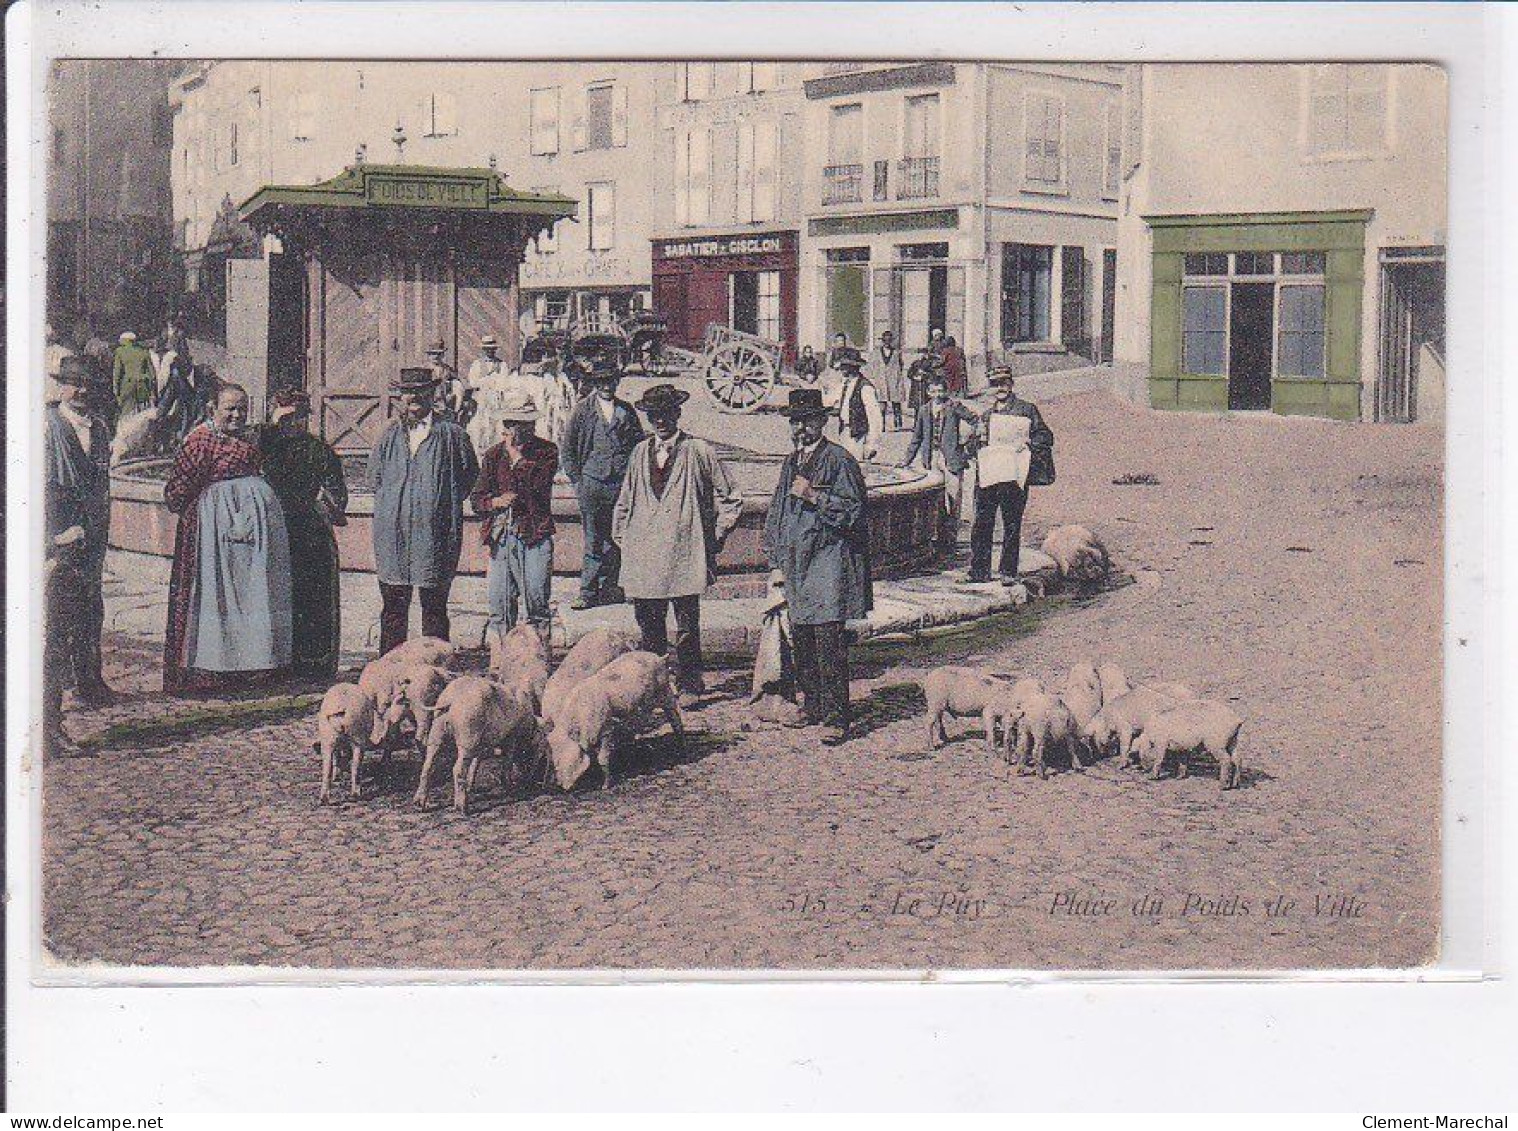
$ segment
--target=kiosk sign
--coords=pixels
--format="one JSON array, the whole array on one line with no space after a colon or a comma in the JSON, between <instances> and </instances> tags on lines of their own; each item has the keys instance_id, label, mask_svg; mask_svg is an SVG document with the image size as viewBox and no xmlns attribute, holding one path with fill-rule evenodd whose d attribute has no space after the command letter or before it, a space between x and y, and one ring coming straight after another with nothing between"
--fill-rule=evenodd
<instances>
[{"instance_id":1,"label":"kiosk sign","mask_svg":"<svg viewBox=\"0 0 1518 1131\"><path fill-rule=\"evenodd\" d=\"M374 205L459 209L489 209L489 182L484 179L443 179L372 173L364 178L366 203Z\"/></svg>"}]
</instances>

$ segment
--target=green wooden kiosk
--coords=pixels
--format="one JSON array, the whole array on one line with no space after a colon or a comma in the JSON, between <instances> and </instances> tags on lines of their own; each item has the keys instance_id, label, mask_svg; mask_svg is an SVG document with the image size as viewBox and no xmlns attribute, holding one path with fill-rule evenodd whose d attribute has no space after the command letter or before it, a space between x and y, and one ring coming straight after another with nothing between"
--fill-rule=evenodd
<instances>
[{"instance_id":1,"label":"green wooden kiosk","mask_svg":"<svg viewBox=\"0 0 1518 1131\"><path fill-rule=\"evenodd\" d=\"M270 272L270 391L296 383L310 392L319 433L340 452L369 451L387 419L387 388L403 365L425 365L427 345L441 339L449 364L466 368L484 334L494 334L509 364L519 361L518 272L528 244L560 220L576 216L576 202L562 195L517 192L493 169L359 164L324 182L307 186L265 186L242 205L238 214L259 236L276 236L281 250Z\"/></svg>"}]
</instances>

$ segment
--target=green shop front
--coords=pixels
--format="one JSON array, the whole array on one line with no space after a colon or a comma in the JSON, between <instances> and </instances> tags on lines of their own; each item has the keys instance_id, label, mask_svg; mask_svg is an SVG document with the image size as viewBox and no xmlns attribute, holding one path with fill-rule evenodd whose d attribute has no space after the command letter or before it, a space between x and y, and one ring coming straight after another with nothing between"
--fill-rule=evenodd
<instances>
[{"instance_id":1,"label":"green shop front","mask_svg":"<svg viewBox=\"0 0 1518 1131\"><path fill-rule=\"evenodd\" d=\"M1153 237L1149 402L1156 408L1206 411L1253 410L1354 420L1361 416L1361 336L1366 228L1371 211L1145 216Z\"/></svg>"}]
</instances>

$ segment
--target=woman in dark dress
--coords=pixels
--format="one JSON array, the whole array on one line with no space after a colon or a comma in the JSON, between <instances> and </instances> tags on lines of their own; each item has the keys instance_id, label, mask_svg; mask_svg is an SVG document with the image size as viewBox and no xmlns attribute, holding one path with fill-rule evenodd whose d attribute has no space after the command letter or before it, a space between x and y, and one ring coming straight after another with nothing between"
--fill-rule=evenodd
<instances>
[{"instance_id":1,"label":"woman in dark dress","mask_svg":"<svg viewBox=\"0 0 1518 1131\"><path fill-rule=\"evenodd\" d=\"M298 677L331 679L337 671L340 652L339 563L333 525L344 525L347 491L339 458L325 442L309 432L310 398L300 390L284 390L274 396L270 425L260 430L263 472L283 506L289 540L292 583L293 632L292 645L294 671Z\"/></svg>"}]
</instances>

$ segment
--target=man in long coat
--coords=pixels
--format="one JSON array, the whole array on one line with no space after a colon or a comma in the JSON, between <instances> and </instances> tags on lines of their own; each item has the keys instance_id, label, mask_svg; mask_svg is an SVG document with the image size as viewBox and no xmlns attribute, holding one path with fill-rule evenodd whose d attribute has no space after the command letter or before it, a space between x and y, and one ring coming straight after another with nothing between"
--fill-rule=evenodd
<instances>
[{"instance_id":1,"label":"man in long coat","mask_svg":"<svg viewBox=\"0 0 1518 1131\"><path fill-rule=\"evenodd\" d=\"M89 376L85 360L70 354L61 358L56 379L57 402L47 406L45 418L45 505L48 542L70 533L64 568L56 575L46 639L48 677L58 680L57 688L72 684L77 699L89 706L104 706L115 699L102 674L101 636L104 614L102 579L110 521L109 474L110 433L105 419L88 408L85 398Z\"/></svg>"},{"instance_id":2,"label":"man in long coat","mask_svg":"<svg viewBox=\"0 0 1518 1131\"><path fill-rule=\"evenodd\" d=\"M406 639L413 588L421 593L422 635L447 640L450 634L447 603L462 547L463 504L478 479L478 458L463 427L438 418L434 412L436 381L431 370L424 367L403 368L392 390L399 398L400 413L382 434L369 459L369 482L374 495L373 533L375 562L382 599L380 655L390 651Z\"/></svg>"},{"instance_id":3,"label":"man in long coat","mask_svg":"<svg viewBox=\"0 0 1518 1131\"><path fill-rule=\"evenodd\" d=\"M881 332L879 343L871 353L868 372L885 406L890 408L894 430L903 430L903 404L907 398L907 389L903 359L900 351L896 346L893 333L888 330Z\"/></svg>"},{"instance_id":4,"label":"man in long coat","mask_svg":"<svg viewBox=\"0 0 1518 1131\"><path fill-rule=\"evenodd\" d=\"M619 585L620 554L612 538L613 514L632 451L643 438L643 429L632 406L615 395L621 372L614 359L597 357L587 376L593 391L579 402L570 418L560 450L560 463L576 490L581 512L584 552L580 593L570 607L578 609L621 602L625 594Z\"/></svg>"},{"instance_id":5,"label":"man in long coat","mask_svg":"<svg viewBox=\"0 0 1518 1131\"><path fill-rule=\"evenodd\" d=\"M874 605L870 572L866 484L858 464L846 450L822 437L828 411L817 389L792 390L786 412L791 421L794 450L785 459L767 517L764 544L771 565L783 582L794 639L796 675L804 695L803 724L825 726L824 743L834 746L848 740L851 721L848 655L844 630L847 620L863 618Z\"/></svg>"},{"instance_id":6,"label":"man in long coat","mask_svg":"<svg viewBox=\"0 0 1518 1131\"><path fill-rule=\"evenodd\" d=\"M684 705L690 705L705 689L700 634L700 597L716 578L716 556L741 516L742 496L711 445L680 430L681 407L690 394L664 383L647 390L634 407L646 414L654 434L634 447L614 511L612 538L622 549L621 585L633 606L645 650L662 656L668 650L667 615L672 603L676 624L674 679Z\"/></svg>"}]
</instances>

